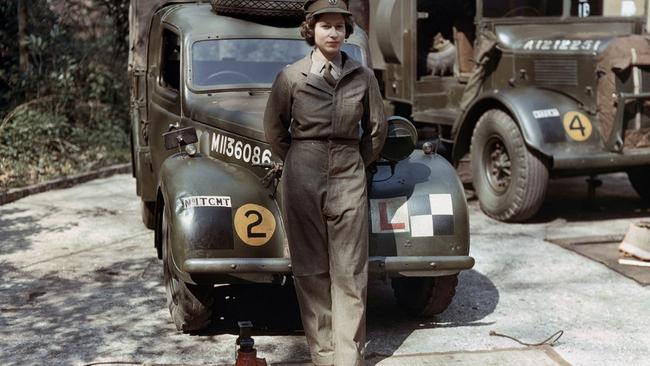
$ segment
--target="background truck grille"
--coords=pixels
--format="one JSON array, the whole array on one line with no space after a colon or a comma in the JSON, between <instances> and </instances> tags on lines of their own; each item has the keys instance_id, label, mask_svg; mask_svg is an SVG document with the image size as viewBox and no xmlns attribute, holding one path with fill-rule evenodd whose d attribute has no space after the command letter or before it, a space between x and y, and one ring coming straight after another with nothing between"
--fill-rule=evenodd
<instances>
[{"instance_id":1,"label":"background truck grille","mask_svg":"<svg viewBox=\"0 0 650 366\"><path fill-rule=\"evenodd\" d=\"M578 85L577 60L534 60L534 79L538 85L553 85L576 86Z\"/></svg>"}]
</instances>

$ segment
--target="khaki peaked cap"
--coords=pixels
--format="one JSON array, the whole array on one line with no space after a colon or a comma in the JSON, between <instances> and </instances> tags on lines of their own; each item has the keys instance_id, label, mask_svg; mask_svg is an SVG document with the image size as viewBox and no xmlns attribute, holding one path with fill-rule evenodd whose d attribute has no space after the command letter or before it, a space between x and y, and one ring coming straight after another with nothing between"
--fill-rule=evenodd
<instances>
[{"instance_id":1,"label":"khaki peaked cap","mask_svg":"<svg viewBox=\"0 0 650 366\"><path fill-rule=\"evenodd\" d=\"M306 14L310 14L315 15L326 13L336 13L352 15L348 10L347 4L342 0L306 0L304 6L304 10Z\"/></svg>"}]
</instances>

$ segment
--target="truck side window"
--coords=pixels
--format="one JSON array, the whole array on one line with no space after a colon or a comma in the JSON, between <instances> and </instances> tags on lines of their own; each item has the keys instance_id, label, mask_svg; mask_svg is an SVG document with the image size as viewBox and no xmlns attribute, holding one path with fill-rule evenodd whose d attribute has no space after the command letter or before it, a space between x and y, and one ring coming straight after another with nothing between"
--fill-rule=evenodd
<instances>
[{"instance_id":1,"label":"truck side window","mask_svg":"<svg viewBox=\"0 0 650 366\"><path fill-rule=\"evenodd\" d=\"M180 44L178 35L168 29L164 29L163 32L161 66L161 82L162 86L178 91L180 87Z\"/></svg>"}]
</instances>

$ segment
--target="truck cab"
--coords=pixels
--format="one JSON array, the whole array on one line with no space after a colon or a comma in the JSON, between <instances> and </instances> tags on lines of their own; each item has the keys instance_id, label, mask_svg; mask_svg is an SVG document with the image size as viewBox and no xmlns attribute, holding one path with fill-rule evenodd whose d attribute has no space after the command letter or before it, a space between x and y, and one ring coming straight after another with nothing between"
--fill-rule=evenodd
<instances>
[{"instance_id":1,"label":"truck cab","mask_svg":"<svg viewBox=\"0 0 650 366\"><path fill-rule=\"evenodd\" d=\"M410 119L425 136L434 136L449 152L447 157L458 166L469 160L471 167L471 179L482 209L489 217L508 222L525 221L535 214L543 202L549 179L562 176L585 175L622 171L627 172L633 186L643 199L650 199L650 112L647 108L650 88L650 49L646 33L646 1L609 1L579 0L545 1L467 0L454 2L410 0L399 1L381 0L371 5L371 46L375 66L383 80L385 97L396 114Z\"/></svg>"}]
</instances>

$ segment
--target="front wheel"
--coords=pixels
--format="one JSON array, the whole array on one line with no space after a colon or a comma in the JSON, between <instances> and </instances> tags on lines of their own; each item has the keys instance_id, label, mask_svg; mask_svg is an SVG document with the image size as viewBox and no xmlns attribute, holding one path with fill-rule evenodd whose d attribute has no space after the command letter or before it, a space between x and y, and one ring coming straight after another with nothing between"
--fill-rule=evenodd
<instances>
[{"instance_id":1,"label":"front wheel","mask_svg":"<svg viewBox=\"0 0 650 366\"><path fill-rule=\"evenodd\" d=\"M446 310L455 295L455 291L458 281L458 275L434 277L406 277L392 278L391 282L397 302L401 306L411 315L419 317L429 317L441 313Z\"/></svg>"},{"instance_id":2,"label":"front wheel","mask_svg":"<svg viewBox=\"0 0 650 366\"><path fill-rule=\"evenodd\" d=\"M204 328L210 324L212 312L212 306L214 302L214 290L213 286L207 285L196 285L184 282L176 275L173 269L173 262L169 250L170 246L169 237L168 222L163 213L162 227L163 243L163 274L168 308L177 330L185 332L195 331Z\"/></svg>"},{"instance_id":3,"label":"front wheel","mask_svg":"<svg viewBox=\"0 0 650 366\"><path fill-rule=\"evenodd\" d=\"M632 186L642 199L646 201L650 201L650 166L641 166L632 168L627 171L628 178Z\"/></svg>"},{"instance_id":4,"label":"front wheel","mask_svg":"<svg viewBox=\"0 0 650 366\"><path fill-rule=\"evenodd\" d=\"M473 132L470 151L473 185L482 210L489 216L500 221L513 222L525 221L536 213L543 203L548 183L549 172L543 161L527 149L518 126L508 114L498 109L492 109L484 113L480 118Z\"/></svg>"}]
</instances>

